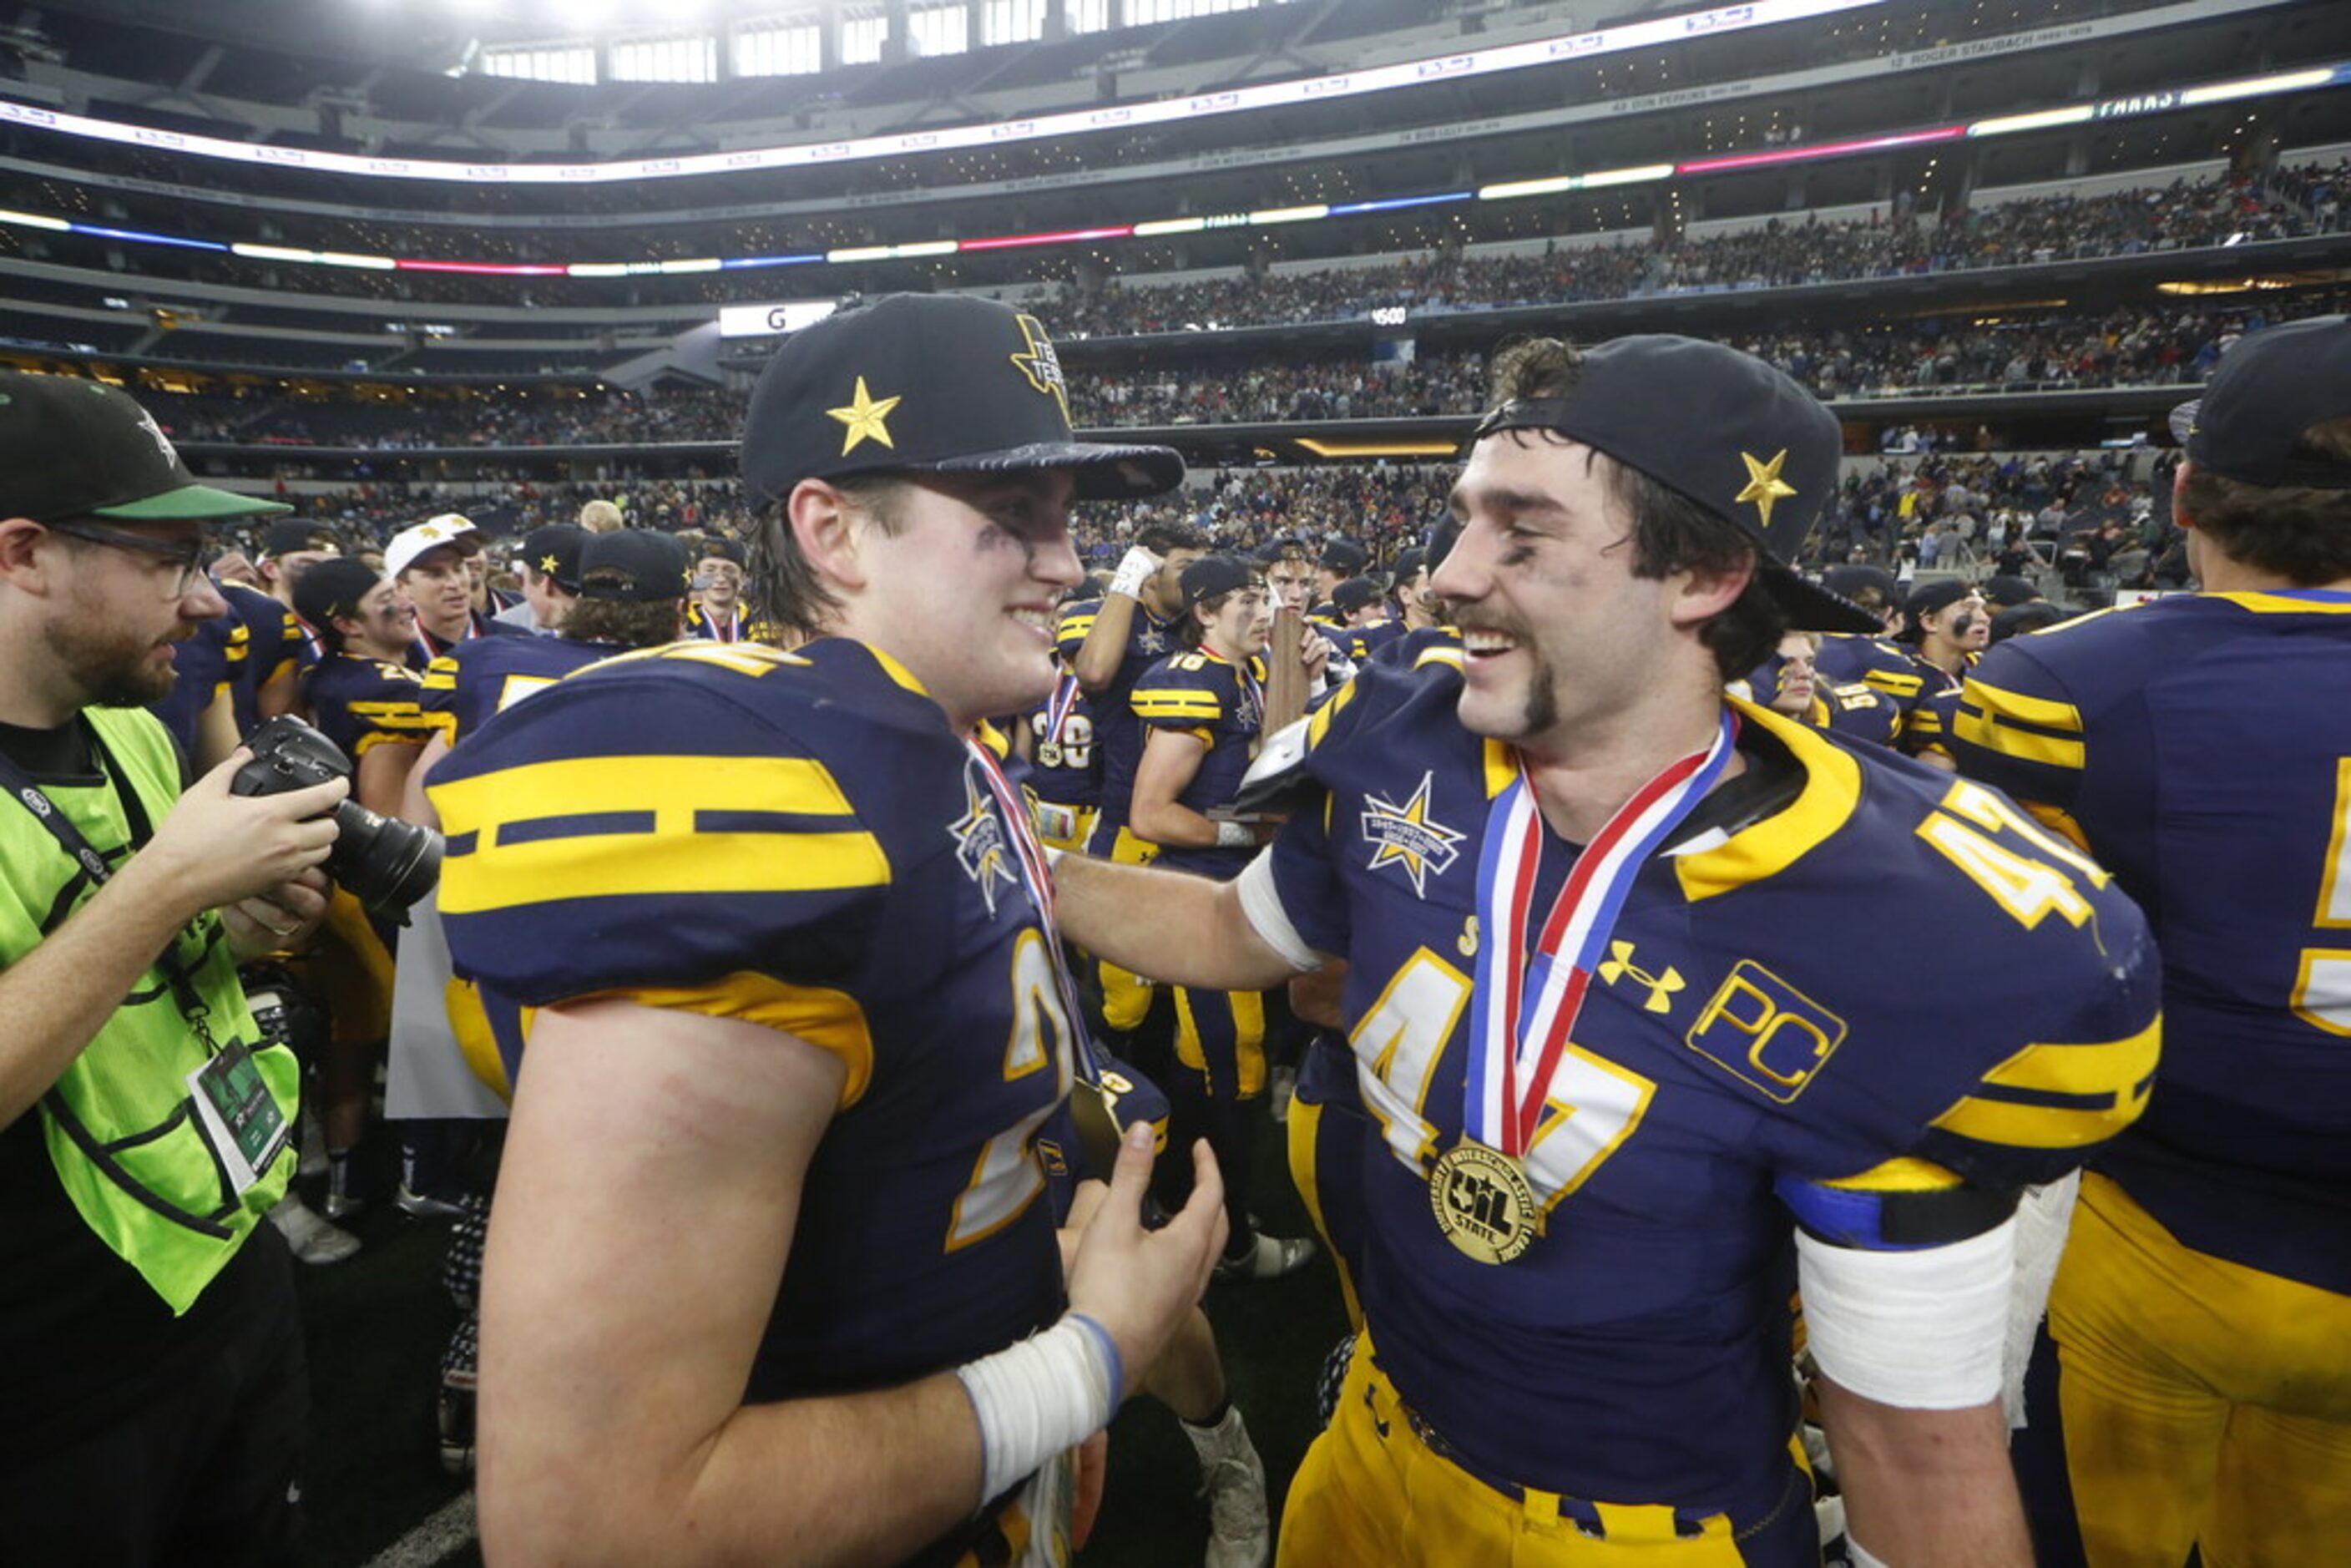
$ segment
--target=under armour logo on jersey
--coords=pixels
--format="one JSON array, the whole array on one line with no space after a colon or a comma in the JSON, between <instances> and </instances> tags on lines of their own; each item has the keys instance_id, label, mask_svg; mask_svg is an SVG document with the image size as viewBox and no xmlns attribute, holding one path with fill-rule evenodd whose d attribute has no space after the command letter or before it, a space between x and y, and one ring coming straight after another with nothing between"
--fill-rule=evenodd
<instances>
[{"instance_id":1,"label":"under armour logo on jersey","mask_svg":"<svg viewBox=\"0 0 2351 1568\"><path fill-rule=\"evenodd\" d=\"M1604 982L1614 988L1621 979L1628 978L1649 988L1644 1005L1645 1011L1662 1014L1671 1011L1671 997L1684 989L1686 982L1677 970L1668 965L1661 975L1654 975L1634 965L1635 944L1625 941L1611 941L1611 956L1598 966L1597 973Z\"/></svg>"},{"instance_id":2,"label":"under armour logo on jersey","mask_svg":"<svg viewBox=\"0 0 2351 1568\"><path fill-rule=\"evenodd\" d=\"M1019 886L1018 874L1011 864L1009 842L989 791L967 767L965 777L968 810L947 829L956 841L957 862L979 889L991 919L997 912L998 878L1007 885Z\"/></svg>"},{"instance_id":3,"label":"under armour logo on jersey","mask_svg":"<svg viewBox=\"0 0 2351 1568\"><path fill-rule=\"evenodd\" d=\"M1361 821L1362 835L1375 846L1368 869L1375 872L1387 865L1402 865L1417 897L1426 897L1426 877L1445 873L1458 858L1458 847L1467 835L1433 819L1429 813L1434 775L1426 771L1415 792L1401 805L1377 796L1365 795Z\"/></svg>"}]
</instances>

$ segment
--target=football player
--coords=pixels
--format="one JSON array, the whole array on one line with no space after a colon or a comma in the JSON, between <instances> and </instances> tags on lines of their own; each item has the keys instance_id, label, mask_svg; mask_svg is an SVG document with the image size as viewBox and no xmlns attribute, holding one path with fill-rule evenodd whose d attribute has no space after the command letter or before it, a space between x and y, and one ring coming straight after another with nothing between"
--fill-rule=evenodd
<instances>
[{"instance_id":1,"label":"football player","mask_svg":"<svg viewBox=\"0 0 2351 1568\"><path fill-rule=\"evenodd\" d=\"M687 613L686 635L722 643L744 641L771 641L760 624L747 617L742 601L747 554L740 541L713 535L703 541L692 573L696 596Z\"/></svg>"},{"instance_id":2,"label":"football player","mask_svg":"<svg viewBox=\"0 0 2351 1568\"><path fill-rule=\"evenodd\" d=\"M1790 1374L1790 1291L1799 1284L1856 1563L1980 1568L2031 1561L2000 1407L2020 1187L2057 1176L2139 1114L2157 1053L2157 962L2144 921L2102 870L1996 793L1724 697L1723 684L1769 653L1787 623L1864 631L1868 622L1788 569L1838 474L1837 422L1799 384L1747 354L1687 338L1637 335L1587 350L1534 339L1498 359L1496 395L1451 498L1464 528L1434 580L1463 635L1460 661L1377 662L1259 764L1295 781L1299 801L1273 846L1228 884L1066 857L1056 867L1069 929L1113 959L1150 951L1181 984L1246 988L1345 956L1343 1002L1364 1109L1353 1278L1364 1320L1335 1417L1291 1483L1280 1542L1290 1563L1583 1564L1664 1561L1811 1568L1820 1558ZM1920 924L1942 936L1918 974Z\"/></svg>"},{"instance_id":3,"label":"football player","mask_svg":"<svg viewBox=\"0 0 2351 1568\"><path fill-rule=\"evenodd\" d=\"M1144 738L1129 698L1136 682L1146 669L1176 650L1176 625L1182 613L1181 572L1205 553L1208 540L1203 530L1186 523L1155 523L1142 528L1122 559L1102 599L1067 605L1058 621L1057 643L1088 700L1102 774L1101 802L1088 852L1128 863L1149 863L1155 848L1128 830L1127 821ZM1109 1030L1123 1034L1141 1029L1151 1011L1154 989L1148 981L1118 966L1102 965L1099 973L1103 1020Z\"/></svg>"},{"instance_id":4,"label":"football player","mask_svg":"<svg viewBox=\"0 0 2351 1568\"><path fill-rule=\"evenodd\" d=\"M383 549L383 576L395 586L400 601L413 612L413 628L404 657L408 665L419 674L458 643L486 634L517 632L519 629L501 624L474 605L474 576L469 563L479 559L482 547L477 528L468 517L451 513L439 515L396 533Z\"/></svg>"},{"instance_id":5,"label":"football player","mask_svg":"<svg viewBox=\"0 0 2351 1568\"><path fill-rule=\"evenodd\" d=\"M1248 563L1230 555L1207 555L1186 567L1179 581L1187 616L1179 632L1186 650L1155 664L1137 681L1131 701L1147 734L1133 799L1132 829L1159 850L1156 864L1228 881L1245 868L1259 840L1250 823L1207 815L1232 807L1253 757L1264 717L1265 649L1272 617L1268 591ZM1230 993L1176 988L1177 1069L1169 1089L1177 1128L1203 1127L1222 1175L1230 1235L1218 1272L1228 1278L1259 1280L1281 1277L1305 1265L1315 1249L1304 1238L1275 1238L1258 1231L1249 1213L1250 1153L1255 1129L1246 1113L1266 1090L1266 998L1257 990ZM1311 636L1305 645L1319 651L1322 640Z\"/></svg>"},{"instance_id":6,"label":"football player","mask_svg":"<svg viewBox=\"0 0 2351 1568\"><path fill-rule=\"evenodd\" d=\"M1055 598L1080 575L1068 528L1073 500L1155 495L1181 479L1171 450L1077 443L1054 346L1036 319L967 295L893 296L852 307L788 338L753 391L743 446L768 610L800 650L691 641L600 663L503 713L442 762L429 791L449 834L441 904L459 972L537 1010L518 1079L482 1287L480 1521L490 1557L673 1561L686 1540L709 1559L1044 1563L1066 1557L1071 1449L1102 1427L1197 1299L1223 1241L1222 1197L1205 1148L1194 1202L1157 1231L1139 1223L1153 1138L1147 1123L1127 1129L1110 1190L1078 1239L1066 1282L1033 1141L1068 1095L1080 1029L1034 827L977 730L987 715L1020 711L1051 688Z\"/></svg>"},{"instance_id":7,"label":"football player","mask_svg":"<svg viewBox=\"0 0 2351 1568\"><path fill-rule=\"evenodd\" d=\"M2084 842L2149 914L2162 950L2166 1014L2163 1079L2146 1118L2090 1163L2050 1304L2057 1398L2030 1404L2019 1449L2030 1462L2026 1476L2045 1563L2179 1563L2195 1548L2207 1564L2331 1563L2351 1537L2351 322L2337 315L2273 327L2241 339L2220 361L2199 402L2174 417L2186 448L2172 497L2202 590L2000 643L1969 677L1952 741L1962 772L1998 785Z\"/></svg>"},{"instance_id":8,"label":"football player","mask_svg":"<svg viewBox=\"0 0 2351 1568\"><path fill-rule=\"evenodd\" d=\"M1370 579L1358 577L1343 581L1332 590L1332 602L1343 626L1346 653L1356 665L1367 662L1379 649L1405 633L1405 625L1393 617L1391 601L1378 584Z\"/></svg>"}]
</instances>

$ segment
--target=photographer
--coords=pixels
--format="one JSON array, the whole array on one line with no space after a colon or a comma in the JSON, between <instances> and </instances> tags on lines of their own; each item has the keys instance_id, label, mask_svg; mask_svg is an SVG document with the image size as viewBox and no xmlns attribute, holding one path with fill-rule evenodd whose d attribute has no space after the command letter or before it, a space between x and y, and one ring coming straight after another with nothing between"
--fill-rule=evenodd
<instances>
[{"instance_id":1,"label":"photographer","mask_svg":"<svg viewBox=\"0 0 2351 1568\"><path fill-rule=\"evenodd\" d=\"M82 381L0 372L0 1359L8 1368L10 1419L0 1429L0 1506L11 1554L29 1563L291 1562L307 1385L287 1249L262 1218L283 1196L298 1157L290 1144L298 1072L289 1051L262 1042L235 977L238 961L302 939L326 908L319 864L338 833L326 814L347 790L340 780L260 799L230 795L237 756L181 794L181 762L162 725L140 707L172 690L174 645L225 607L204 572L204 522L284 509L197 485L150 416L120 392Z\"/></svg>"}]
</instances>

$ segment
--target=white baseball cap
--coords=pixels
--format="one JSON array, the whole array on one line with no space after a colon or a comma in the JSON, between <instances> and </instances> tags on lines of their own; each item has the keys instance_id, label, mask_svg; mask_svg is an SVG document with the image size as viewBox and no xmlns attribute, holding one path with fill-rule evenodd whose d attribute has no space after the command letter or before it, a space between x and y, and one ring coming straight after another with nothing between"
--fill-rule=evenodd
<instances>
[{"instance_id":1,"label":"white baseball cap","mask_svg":"<svg viewBox=\"0 0 2351 1568\"><path fill-rule=\"evenodd\" d=\"M441 514L398 532L387 544L384 553L385 575L397 579L423 555L434 549L455 544L465 555L476 554L483 546L473 520L458 513Z\"/></svg>"}]
</instances>

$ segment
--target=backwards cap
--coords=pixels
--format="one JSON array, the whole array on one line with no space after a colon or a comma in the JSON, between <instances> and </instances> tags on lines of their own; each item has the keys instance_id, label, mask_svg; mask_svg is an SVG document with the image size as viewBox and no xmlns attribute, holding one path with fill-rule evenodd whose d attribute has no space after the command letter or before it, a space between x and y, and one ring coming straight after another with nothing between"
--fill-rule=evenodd
<instances>
[{"instance_id":1,"label":"backwards cap","mask_svg":"<svg viewBox=\"0 0 2351 1568\"><path fill-rule=\"evenodd\" d=\"M1762 581L1797 629L1875 632L1879 621L1836 595L1804 580L1791 566L1835 485L1844 444L1838 422L1811 392L1761 360L1718 343L1670 334L1620 337L1583 351L1578 382L1562 396L1513 400L1491 411L1478 427L1472 441L1509 430L1535 429L1557 432L1639 471L1740 528L1761 548Z\"/></svg>"},{"instance_id":2,"label":"backwards cap","mask_svg":"<svg viewBox=\"0 0 2351 1568\"><path fill-rule=\"evenodd\" d=\"M1013 473L1071 469L1081 498L1105 499L1156 495L1181 482L1185 464L1171 447L1083 443L1074 437L1058 352L1037 319L995 302L961 295L892 295L843 309L789 336L764 371L752 394L743 438L743 475L755 504L783 498L799 481L891 473Z\"/></svg>"},{"instance_id":3,"label":"backwards cap","mask_svg":"<svg viewBox=\"0 0 2351 1568\"><path fill-rule=\"evenodd\" d=\"M2351 414L2351 317L2335 314L2271 327L2240 339L2222 357L2199 399L2174 408L2168 423L2195 468L2241 483L2266 487L2351 488L2351 464L2295 456L2294 449L2304 431L2314 424Z\"/></svg>"}]
</instances>

